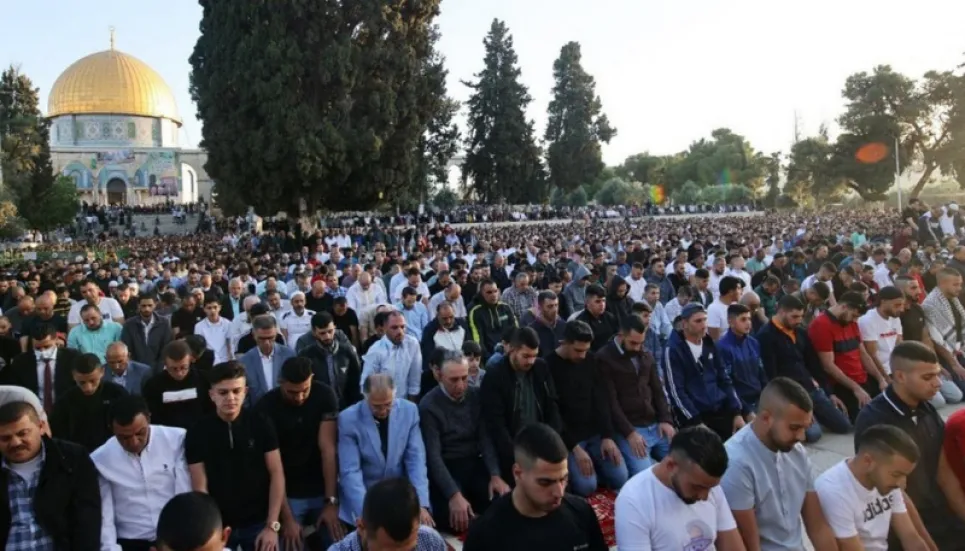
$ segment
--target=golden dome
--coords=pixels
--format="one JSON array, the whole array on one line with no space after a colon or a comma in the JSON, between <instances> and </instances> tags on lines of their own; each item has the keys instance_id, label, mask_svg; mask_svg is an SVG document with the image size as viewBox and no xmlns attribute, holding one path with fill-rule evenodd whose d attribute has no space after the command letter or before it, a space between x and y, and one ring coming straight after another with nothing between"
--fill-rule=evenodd
<instances>
[{"instance_id":1,"label":"golden dome","mask_svg":"<svg viewBox=\"0 0 965 551\"><path fill-rule=\"evenodd\" d=\"M181 123L173 93L159 74L141 60L112 48L85 57L72 64L58 77L50 91L47 116L87 114L113 114L165 118Z\"/></svg>"}]
</instances>

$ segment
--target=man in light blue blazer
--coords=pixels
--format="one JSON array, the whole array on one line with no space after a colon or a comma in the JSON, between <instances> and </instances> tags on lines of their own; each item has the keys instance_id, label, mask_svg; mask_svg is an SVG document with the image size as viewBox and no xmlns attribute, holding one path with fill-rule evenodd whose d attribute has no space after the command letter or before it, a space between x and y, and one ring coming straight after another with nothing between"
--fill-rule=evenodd
<instances>
[{"instance_id":1,"label":"man in light blue blazer","mask_svg":"<svg viewBox=\"0 0 965 551\"><path fill-rule=\"evenodd\" d=\"M340 519L354 525L357 518L361 517L366 489L386 478L406 477L416 489L421 507L420 523L431 525L430 503L425 449L420 428L418 408L413 402L403 399L396 399L394 383L390 373L372 374L363 383L364 401L354 404L340 413L338 419L338 447L340 478Z\"/></svg>"},{"instance_id":2,"label":"man in light blue blazer","mask_svg":"<svg viewBox=\"0 0 965 551\"><path fill-rule=\"evenodd\" d=\"M124 387L131 395L141 395L141 391L145 382L152 374L152 369L149 365L129 360L129 349L123 341L116 341L109 345L106 351L106 362L103 381L112 382Z\"/></svg>"},{"instance_id":3,"label":"man in light blue blazer","mask_svg":"<svg viewBox=\"0 0 965 551\"><path fill-rule=\"evenodd\" d=\"M276 318L269 314L265 314L255 317L252 321L252 333L256 342L256 347L246 352L239 358L239 362L245 367L247 377L248 391L246 405L252 406L258 402L263 395L277 386L281 367L287 359L295 357L296 353L289 347L276 342L278 331Z\"/></svg>"}]
</instances>

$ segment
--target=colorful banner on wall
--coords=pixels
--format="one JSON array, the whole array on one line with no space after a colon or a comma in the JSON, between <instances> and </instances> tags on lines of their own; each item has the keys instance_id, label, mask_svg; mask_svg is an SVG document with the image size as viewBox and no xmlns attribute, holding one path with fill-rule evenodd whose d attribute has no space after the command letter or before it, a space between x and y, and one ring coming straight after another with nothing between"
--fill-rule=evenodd
<instances>
[{"instance_id":1,"label":"colorful banner on wall","mask_svg":"<svg viewBox=\"0 0 965 551\"><path fill-rule=\"evenodd\" d=\"M95 156L96 163L100 165L117 164L129 164L135 162L135 155L133 149L123 149L121 150L102 151L96 153Z\"/></svg>"},{"instance_id":2,"label":"colorful banner on wall","mask_svg":"<svg viewBox=\"0 0 965 551\"><path fill-rule=\"evenodd\" d=\"M147 162L141 167L141 171L146 175L149 195L154 196L176 196L180 194L180 181L177 154L172 151L150 152L147 157Z\"/></svg>"}]
</instances>

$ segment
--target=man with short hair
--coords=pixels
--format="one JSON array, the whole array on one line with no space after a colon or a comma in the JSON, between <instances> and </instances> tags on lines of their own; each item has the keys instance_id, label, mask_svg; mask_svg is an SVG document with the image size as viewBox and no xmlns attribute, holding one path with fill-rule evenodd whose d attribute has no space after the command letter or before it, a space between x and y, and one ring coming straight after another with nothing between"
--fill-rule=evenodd
<instances>
[{"instance_id":1,"label":"man with short hair","mask_svg":"<svg viewBox=\"0 0 965 551\"><path fill-rule=\"evenodd\" d=\"M758 415L747 425L736 433L725 445L729 462L727 470L720 482L746 547L766 551L795 551L803 549L802 519L811 543L818 549L836 549L836 544L833 533L824 518L814 486L813 466L803 445L806 429L813 423L811 399L803 387L790 379L779 377L768 383L761 394ZM779 500L780 506L770 506L772 498Z\"/></svg>"},{"instance_id":2,"label":"man with short hair","mask_svg":"<svg viewBox=\"0 0 965 551\"><path fill-rule=\"evenodd\" d=\"M106 368L104 374L104 381L115 383L123 387L131 394L140 395L144 384L152 373L152 368L147 365L129 360L128 348L123 341L117 341L108 347L106 355Z\"/></svg>"},{"instance_id":3,"label":"man with short hair","mask_svg":"<svg viewBox=\"0 0 965 551\"><path fill-rule=\"evenodd\" d=\"M58 400L50 417L51 431L59 437L79 444L89 451L93 451L111 437L109 413L111 403L121 397L127 395L127 391L115 383L103 381L104 368L95 354L82 354L71 366L71 374L76 386L68 391Z\"/></svg>"},{"instance_id":4,"label":"man with short hair","mask_svg":"<svg viewBox=\"0 0 965 551\"><path fill-rule=\"evenodd\" d=\"M112 343L120 340L123 327L119 324L109 320L105 321L97 307L93 305L87 305L81 309L81 318L84 323L70 330L66 346L82 353L91 353L96 355L103 364L106 360L106 349Z\"/></svg>"},{"instance_id":5,"label":"man with short hair","mask_svg":"<svg viewBox=\"0 0 965 551\"><path fill-rule=\"evenodd\" d=\"M879 372L863 345L857 320L863 311L865 302L861 295L851 290L841 295L841 300L816 318L808 327L808 337L816 352L821 365L832 381L833 393L841 399L853 422L859 411L864 406L888 384L884 374Z\"/></svg>"},{"instance_id":6,"label":"man with short hair","mask_svg":"<svg viewBox=\"0 0 965 551\"><path fill-rule=\"evenodd\" d=\"M824 515L834 534L841 549L863 549L869 551L887 551L889 531L893 531L905 550L929 548L916 529L909 515L902 490L920 458L920 453L913 439L896 426L876 425L867 429L857 441L855 456L837 463L818 477L815 486Z\"/></svg>"},{"instance_id":7,"label":"man with short hair","mask_svg":"<svg viewBox=\"0 0 965 551\"><path fill-rule=\"evenodd\" d=\"M276 318L270 315L262 315L255 318L252 323L252 334L256 342L256 346L242 355L238 360L245 368L247 375L246 379L248 384L248 406L252 406L258 402L262 396L277 386L282 365L289 359L295 357L295 351L285 345L277 344L276 339L278 335Z\"/></svg>"},{"instance_id":8,"label":"man with short hair","mask_svg":"<svg viewBox=\"0 0 965 551\"><path fill-rule=\"evenodd\" d=\"M439 303L437 314L424 329L421 340L420 347L423 360L423 368L427 367L428 358L437 347L456 352L461 350L463 342L469 339L469 329L465 319L457 318L451 303Z\"/></svg>"},{"instance_id":9,"label":"man with short hair","mask_svg":"<svg viewBox=\"0 0 965 551\"><path fill-rule=\"evenodd\" d=\"M68 325L66 319L60 314L55 312L55 307L57 300L56 292L48 291L41 294L36 298L34 313L23 320L20 332L20 340L21 350L24 352L28 351L30 344L30 336L35 325L42 323L52 324L56 327L59 338L65 343L68 332Z\"/></svg>"},{"instance_id":10,"label":"man with short hair","mask_svg":"<svg viewBox=\"0 0 965 551\"><path fill-rule=\"evenodd\" d=\"M905 491L906 506L919 534L923 537L932 549L957 549L965 539L965 495L943 451L943 435L945 424L941 416L929 402L940 388L940 369L936 353L918 342L907 341L897 344L891 355L892 383L866 407L862 409L855 424L855 442L859 442L869 428L880 424L893 425L912 437L922 456L909 475ZM889 540L889 550L896 543Z\"/></svg>"},{"instance_id":11,"label":"man with short hair","mask_svg":"<svg viewBox=\"0 0 965 551\"><path fill-rule=\"evenodd\" d=\"M484 513L494 495L501 495L509 491L509 487L500 475L499 465L492 442L483 423L479 389L469 385L469 367L465 357L457 352L446 352L438 372L439 385L428 392L419 403L420 425L426 451L433 517L437 526L449 528L458 532L465 532L474 516Z\"/></svg>"},{"instance_id":12,"label":"man with short hair","mask_svg":"<svg viewBox=\"0 0 965 551\"><path fill-rule=\"evenodd\" d=\"M683 309L681 316L682 328L671 335L667 350L665 374L668 393L683 426L703 424L715 431L724 441L745 425L741 411L742 407L729 374L726 370L715 343L706 331L708 317L702 306L692 303ZM722 285L722 291L730 288Z\"/></svg>"},{"instance_id":13,"label":"man with short hair","mask_svg":"<svg viewBox=\"0 0 965 551\"><path fill-rule=\"evenodd\" d=\"M719 551L744 551L744 546L723 490L718 484L728 467L727 452L718 434L704 426L684 428L673 437L668 454L663 460L632 479L623 487L615 502L615 529L617 546L621 549L639 548L666 551L682 549L715 549Z\"/></svg>"},{"instance_id":14,"label":"man with short hair","mask_svg":"<svg viewBox=\"0 0 965 551\"><path fill-rule=\"evenodd\" d=\"M768 379L763 367L759 343L752 333L752 323L750 310L742 304L731 304L728 309L728 330L717 343L717 350L721 357L724 367L731 378L736 392L741 404L741 413L747 422L753 421L762 392Z\"/></svg>"},{"instance_id":15,"label":"man with short hair","mask_svg":"<svg viewBox=\"0 0 965 551\"><path fill-rule=\"evenodd\" d=\"M234 352L230 344L230 323L220 317L220 303L216 297L209 296L204 299L204 306L205 318L195 324L194 334L204 337L207 348L214 352L215 364L226 362L233 358Z\"/></svg>"},{"instance_id":16,"label":"man with short hair","mask_svg":"<svg viewBox=\"0 0 965 551\"><path fill-rule=\"evenodd\" d=\"M513 286L505 290L502 294L502 301L510 307L517 320L521 318L524 313L532 308L536 304L537 298L537 293L535 289L530 286L530 280L529 275L525 272L520 272L515 275Z\"/></svg>"},{"instance_id":17,"label":"man with short hair","mask_svg":"<svg viewBox=\"0 0 965 551\"><path fill-rule=\"evenodd\" d=\"M224 516L226 525L234 527L227 544L229 548L241 547L245 551L265 548L277 549L279 544L280 516L285 494L285 478L278 446L277 435L271 422L243 407L246 396L246 379L244 367L232 361L215 365L209 376L210 388L209 395L215 406L215 412L204 416L188 429L185 440L185 452L193 490L210 493L217 502Z\"/></svg>"},{"instance_id":18,"label":"man with short hair","mask_svg":"<svg viewBox=\"0 0 965 551\"><path fill-rule=\"evenodd\" d=\"M96 470L86 450L77 444L43 436L45 422L40 420L34 407L28 403L16 401L0 406L0 454L3 458L3 467L0 471L0 487L7 497L0 502L0 545L12 551L96 550L100 545L101 506Z\"/></svg>"},{"instance_id":19,"label":"man with short hair","mask_svg":"<svg viewBox=\"0 0 965 551\"><path fill-rule=\"evenodd\" d=\"M228 544L232 528L223 525L221 512L215 499L206 493L198 492L187 492L176 495L168 501L160 513L157 525L157 551L223 551Z\"/></svg>"},{"instance_id":20,"label":"man with short hair","mask_svg":"<svg viewBox=\"0 0 965 551\"><path fill-rule=\"evenodd\" d=\"M161 318L155 312L156 301L152 295L140 295L138 299L138 315L125 321L121 335L121 339L127 346L134 361L147 365L154 369L159 369L163 363L162 356L163 349L173 338L172 330L168 321Z\"/></svg>"},{"instance_id":21,"label":"man with short hair","mask_svg":"<svg viewBox=\"0 0 965 551\"><path fill-rule=\"evenodd\" d=\"M585 298L585 309L577 315L574 319L587 323L592 330L593 338L591 351L596 352L608 343L619 330L619 322L616 316L607 310L606 290L600 285L592 284L586 289Z\"/></svg>"},{"instance_id":22,"label":"man with short hair","mask_svg":"<svg viewBox=\"0 0 965 551\"><path fill-rule=\"evenodd\" d=\"M0 370L0 379L4 384L20 386L31 391L40 398L44 411L49 415L53 410L55 403L68 391L75 386L71 374L71 365L79 356L78 352L69 348L61 348L57 346L57 331L54 325L41 323L35 326L31 335L32 347L28 352L16 356L11 364Z\"/></svg>"},{"instance_id":23,"label":"man with short hair","mask_svg":"<svg viewBox=\"0 0 965 551\"><path fill-rule=\"evenodd\" d=\"M404 475L416 488L422 508L420 515L422 524L433 526L430 507L425 446L420 432L418 407L409 400L396 398L394 380L389 373L375 373L365 379L363 386L364 400L344 410L338 417L340 516L343 522L352 523L362 515L363 501L367 488L381 480Z\"/></svg>"},{"instance_id":24,"label":"man with short hair","mask_svg":"<svg viewBox=\"0 0 965 551\"><path fill-rule=\"evenodd\" d=\"M98 471L102 508L101 549L113 551L149 551L156 538L158 512L174 495L191 491L191 482L184 456L185 429L151 424L151 416L146 402L140 396L123 396L112 402L110 410L110 420L113 436L90 455Z\"/></svg>"},{"instance_id":25,"label":"man with short hair","mask_svg":"<svg viewBox=\"0 0 965 551\"><path fill-rule=\"evenodd\" d=\"M155 424L185 428L191 427L201 416L203 412L210 409L211 403L203 391L206 386L201 374L192 365L193 359L190 348L184 340L174 340L166 346L163 353L165 369L148 379L142 390L142 394L149 406Z\"/></svg>"},{"instance_id":26,"label":"man with short hair","mask_svg":"<svg viewBox=\"0 0 965 551\"><path fill-rule=\"evenodd\" d=\"M514 460L512 472L517 485L512 491L494 501L485 514L471 526L463 548L466 551L529 551L539 549L576 549L590 551L608 551L597 517L584 499L566 493L568 469L566 447L556 429L540 422L525 426L516 436L514 442Z\"/></svg>"},{"instance_id":27,"label":"man with short hair","mask_svg":"<svg viewBox=\"0 0 965 551\"><path fill-rule=\"evenodd\" d=\"M327 385L333 389L339 402L339 409L343 410L361 400L361 370L360 363L356 350L347 339L336 330L331 314L327 312L318 312L312 318L312 332L304 336L299 342L298 356L308 358L312 363L314 380Z\"/></svg>"},{"instance_id":28,"label":"man with short hair","mask_svg":"<svg viewBox=\"0 0 965 551\"><path fill-rule=\"evenodd\" d=\"M708 334L713 341L717 341L724 333L728 325L728 318L727 311L730 305L739 301L744 289L744 283L742 279L728 275L721 278L719 285L719 297L706 309Z\"/></svg>"},{"instance_id":29,"label":"man with short hair","mask_svg":"<svg viewBox=\"0 0 965 551\"><path fill-rule=\"evenodd\" d=\"M547 363L538 356L539 339L532 328L516 328L511 334L508 350L500 362L487 369L481 387L483 416L500 462L500 471L505 481L510 479L514 454L512 437L528 424L539 422L547 424L558 431L562 431L562 423L556 398L555 385Z\"/></svg>"},{"instance_id":30,"label":"man with short hair","mask_svg":"<svg viewBox=\"0 0 965 551\"><path fill-rule=\"evenodd\" d=\"M96 307L100 311L102 319L113 321L120 324L124 322L123 312L118 302L114 299L109 297L101 296L101 291L96 281L92 280L87 280L81 284L80 291L83 299L73 304L67 316L68 327L72 329L82 323L81 315L81 311L86 305L90 304Z\"/></svg>"},{"instance_id":31,"label":"man with short hair","mask_svg":"<svg viewBox=\"0 0 965 551\"><path fill-rule=\"evenodd\" d=\"M278 386L265 394L256 404L254 411L272 421L278 436L279 451L284 469L286 485L286 499L282 508L282 536L285 541L301 543L302 526L325 527L320 532L320 540L324 547L343 537L343 528L338 517L337 466L337 433L338 401L331 387L314 380L311 361L303 357L291 357L283 362L279 373Z\"/></svg>"},{"instance_id":32,"label":"man with short hair","mask_svg":"<svg viewBox=\"0 0 965 551\"><path fill-rule=\"evenodd\" d=\"M476 301L476 305L471 308L468 314L468 320L473 340L479 344L483 350L483 358L485 362L495 351L503 331L508 327L518 327L517 319L509 306L499 300L500 295L498 286L493 280L489 279L480 282L479 295Z\"/></svg>"},{"instance_id":33,"label":"man with short hair","mask_svg":"<svg viewBox=\"0 0 965 551\"><path fill-rule=\"evenodd\" d=\"M896 345L902 341L902 326L900 318L905 302L905 298L902 292L894 286L887 286L880 289L877 299L877 306L869 310L857 320L861 336L862 342L868 353L869 357L879 371L887 376L891 375L890 360L891 352Z\"/></svg>"},{"instance_id":34,"label":"man with short hair","mask_svg":"<svg viewBox=\"0 0 965 551\"><path fill-rule=\"evenodd\" d=\"M385 329L385 334L379 341L372 345L364 357L360 383L364 384L365 380L370 374L389 373L404 396L414 401L419 395L421 386L422 366L422 356L419 342L406 332L407 320L401 312L394 310L388 313Z\"/></svg>"},{"instance_id":35,"label":"man with short hair","mask_svg":"<svg viewBox=\"0 0 965 551\"><path fill-rule=\"evenodd\" d=\"M349 534L329 548L328 551L361 551L377 549L408 549L420 551L446 551L448 547L444 539L432 528L420 523L422 511L417 491L406 478L389 478L376 483L368 489L364 501L361 516L355 520L356 531Z\"/></svg>"}]
</instances>

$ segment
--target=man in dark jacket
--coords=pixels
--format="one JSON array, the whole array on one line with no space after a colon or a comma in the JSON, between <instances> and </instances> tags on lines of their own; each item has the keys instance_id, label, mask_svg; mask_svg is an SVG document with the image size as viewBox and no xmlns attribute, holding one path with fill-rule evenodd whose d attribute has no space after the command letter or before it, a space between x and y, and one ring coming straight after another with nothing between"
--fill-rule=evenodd
<instances>
[{"instance_id":1,"label":"man in dark jacket","mask_svg":"<svg viewBox=\"0 0 965 551\"><path fill-rule=\"evenodd\" d=\"M513 332L509 348L501 362L487 370L481 386L482 412L496 450L503 479L507 481L513 480L511 471L514 460L513 439L520 429L529 424L539 422L547 424L560 432L562 427L554 382L546 362L538 357L539 340L532 328L518 328Z\"/></svg>"},{"instance_id":2,"label":"man in dark jacket","mask_svg":"<svg viewBox=\"0 0 965 551\"><path fill-rule=\"evenodd\" d=\"M508 326L518 326L516 318L509 306L499 301L499 288L493 280L485 280L480 285L479 295L476 300L476 304L468 313L468 320L472 339L480 345L483 351L483 361L487 360L495 350L500 341L503 330Z\"/></svg>"},{"instance_id":3,"label":"man in dark jacket","mask_svg":"<svg viewBox=\"0 0 965 551\"><path fill-rule=\"evenodd\" d=\"M673 419L654 358L644 345L648 328L642 317L633 316L622 325L619 334L595 355L607 393L612 422L616 435L615 439L626 463L629 477L647 469L652 463L652 458L659 461L668 453L670 441L674 434Z\"/></svg>"},{"instance_id":4,"label":"man in dark jacket","mask_svg":"<svg viewBox=\"0 0 965 551\"><path fill-rule=\"evenodd\" d=\"M747 422L752 421L756 413L762 391L768 380L763 368L759 342L751 335L752 324L750 311L745 305L733 304L728 307L728 318L729 328L716 345L726 370L732 381L741 403L741 413Z\"/></svg>"},{"instance_id":5,"label":"man in dark jacket","mask_svg":"<svg viewBox=\"0 0 965 551\"><path fill-rule=\"evenodd\" d=\"M729 376L713 341L707 333L707 313L701 305L690 303L681 312L682 329L671 334L668 345L666 361L669 367L664 371L667 378L667 388L680 422L684 426L703 424L718 433L723 441L746 424L741 414L741 405Z\"/></svg>"},{"instance_id":6,"label":"man in dark jacket","mask_svg":"<svg viewBox=\"0 0 965 551\"><path fill-rule=\"evenodd\" d=\"M10 365L0 371L0 383L21 386L35 393L40 398L47 413L52 413L54 404L68 391L75 386L71 374L71 367L80 354L75 350L68 348L58 348L57 343L57 329L51 324L42 323L34 326L31 336L32 348L26 352L15 357ZM49 367L51 385L46 385L44 380L48 378L46 371Z\"/></svg>"},{"instance_id":7,"label":"man in dark jacket","mask_svg":"<svg viewBox=\"0 0 965 551\"><path fill-rule=\"evenodd\" d=\"M299 341L311 338L314 342L299 349L298 356L311 360L315 381L327 384L333 388L338 399L340 411L362 400L361 391L361 366L356 350L344 335L336 330L333 316L328 312L318 312L312 318L312 332L302 337ZM339 338L337 334L341 334L343 338Z\"/></svg>"},{"instance_id":8,"label":"man in dark jacket","mask_svg":"<svg viewBox=\"0 0 965 551\"><path fill-rule=\"evenodd\" d=\"M155 370L159 370L163 363L162 352L167 343L173 340L173 333L168 321L157 316L154 311L156 305L154 297L150 295L141 295L138 300L138 315L125 321L121 335L121 339L127 346L132 360L149 366Z\"/></svg>"},{"instance_id":9,"label":"man in dark jacket","mask_svg":"<svg viewBox=\"0 0 965 551\"><path fill-rule=\"evenodd\" d=\"M630 287L623 277L616 275L610 280L607 290L606 305L606 311L613 313L616 317L618 323L622 325L628 318L634 315L632 310L634 302L632 298L628 295Z\"/></svg>"},{"instance_id":10,"label":"man in dark jacket","mask_svg":"<svg viewBox=\"0 0 965 551\"><path fill-rule=\"evenodd\" d=\"M560 316L560 297L552 291L544 290L539 293L537 299L537 306L538 314L528 326L535 330L540 340L539 353L540 357L545 357L553 351L562 340L566 323Z\"/></svg>"},{"instance_id":11,"label":"man in dark jacket","mask_svg":"<svg viewBox=\"0 0 965 551\"><path fill-rule=\"evenodd\" d=\"M101 504L97 471L88 454L81 446L66 441L42 437L43 425L36 410L25 402L11 402L0 407L0 450L7 467L0 470L0 547L7 549L95 550L100 548Z\"/></svg>"},{"instance_id":12,"label":"man in dark jacket","mask_svg":"<svg viewBox=\"0 0 965 551\"><path fill-rule=\"evenodd\" d=\"M599 478L611 489L618 490L628 479L627 467L615 442L606 390L596 360L590 350L593 332L585 322L575 320L565 323L564 336L559 346L545 358L558 393L558 405L563 423L562 439L569 450L570 488L573 493L586 497L596 491Z\"/></svg>"},{"instance_id":13,"label":"man in dark jacket","mask_svg":"<svg viewBox=\"0 0 965 551\"><path fill-rule=\"evenodd\" d=\"M456 352L461 351L463 341L469 340L470 333L468 325L465 319L456 317L454 309L451 304L444 302L438 305L435 318L426 325L423 329L420 345L423 359L423 370L428 369L428 361L434 350L439 347Z\"/></svg>"},{"instance_id":14,"label":"man in dark jacket","mask_svg":"<svg viewBox=\"0 0 965 551\"><path fill-rule=\"evenodd\" d=\"M596 352L609 342L619 329L619 323L616 316L607 310L606 293L602 286L594 284L587 288L585 296L585 309L575 318L588 324L593 331L593 339L591 350Z\"/></svg>"},{"instance_id":15,"label":"man in dark jacket","mask_svg":"<svg viewBox=\"0 0 965 551\"><path fill-rule=\"evenodd\" d=\"M95 354L82 354L72 366L72 375L76 386L67 392L58 400L50 418L51 432L59 437L81 445L91 453L103 444L113 435L110 423L110 407L115 400L128 394L126 390L118 384L103 380L104 368Z\"/></svg>"}]
</instances>

